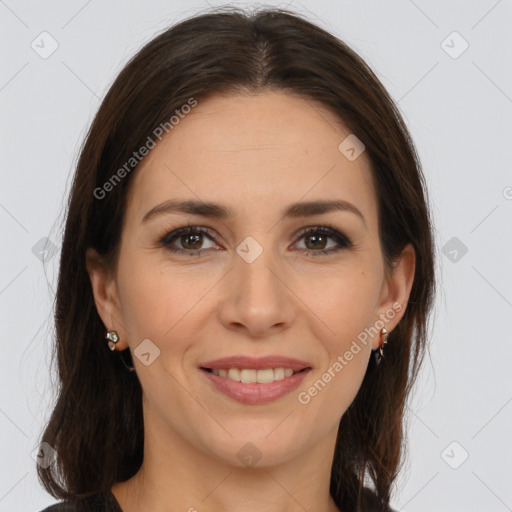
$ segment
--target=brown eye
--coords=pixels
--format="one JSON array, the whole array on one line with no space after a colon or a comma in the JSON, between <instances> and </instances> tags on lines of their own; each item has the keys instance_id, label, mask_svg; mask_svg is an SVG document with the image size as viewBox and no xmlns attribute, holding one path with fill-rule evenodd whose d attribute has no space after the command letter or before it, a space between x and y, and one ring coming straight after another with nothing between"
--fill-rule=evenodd
<instances>
[{"instance_id":1,"label":"brown eye","mask_svg":"<svg viewBox=\"0 0 512 512\"><path fill-rule=\"evenodd\" d=\"M330 227L322 226L316 226L318 227L311 228L303 232L300 238L305 240L305 250L307 254L312 256L323 255L328 255L340 251L341 249L350 248L352 245L351 241L344 235L338 231ZM331 238L335 243L333 247L326 248L329 242Z\"/></svg>"},{"instance_id":2,"label":"brown eye","mask_svg":"<svg viewBox=\"0 0 512 512\"><path fill-rule=\"evenodd\" d=\"M198 250L202 244L202 240L203 234L186 234L180 236L180 242L185 249L194 250Z\"/></svg>"},{"instance_id":3,"label":"brown eye","mask_svg":"<svg viewBox=\"0 0 512 512\"><path fill-rule=\"evenodd\" d=\"M172 252L199 256L202 251L209 248L219 248L214 242L213 237L208 229L194 226L188 226L169 233L160 239L160 244L168 250ZM344 235L330 226L315 226L302 232L299 240L305 239L305 247L298 249L306 252L307 256L330 255L339 252L340 250L352 247L351 241ZM210 247L202 247L206 241L209 241L214 245Z\"/></svg>"},{"instance_id":4,"label":"brown eye","mask_svg":"<svg viewBox=\"0 0 512 512\"><path fill-rule=\"evenodd\" d=\"M197 227L187 227L185 228L181 228L166 235L160 240L160 244L166 247L169 251L179 253L199 254L206 247L202 247L205 242L205 237L213 243L213 238L206 229Z\"/></svg>"},{"instance_id":5,"label":"brown eye","mask_svg":"<svg viewBox=\"0 0 512 512\"><path fill-rule=\"evenodd\" d=\"M309 234L305 237L306 241L307 239L306 246L309 249L324 249L326 244L327 244L328 238L328 237L322 234L318 235L319 234Z\"/></svg>"}]
</instances>

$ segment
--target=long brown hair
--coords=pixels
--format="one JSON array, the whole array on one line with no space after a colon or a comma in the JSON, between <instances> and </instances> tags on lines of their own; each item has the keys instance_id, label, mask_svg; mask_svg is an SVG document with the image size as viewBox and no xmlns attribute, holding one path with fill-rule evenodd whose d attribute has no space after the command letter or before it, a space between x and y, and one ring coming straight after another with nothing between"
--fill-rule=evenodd
<instances>
[{"instance_id":1,"label":"long brown hair","mask_svg":"<svg viewBox=\"0 0 512 512\"><path fill-rule=\"evenodd\" d=\"M222 8L183 20L151 40L128 62L110 88L97 113L82 146L70 194L61 255L55 311L56 335L54 348L60 384L56 404L42 436L58 453L55 462L48 467L37 466L38 476L45 489L56 498L75 499L112 488L113 483L131 478L142 464L144 435L141 385L135 374L129 374L103 341L105 329L96 309L85 263L86 248L94 247L114 269L118 254L127 191L136 167L99 199L97 191L145 144L157 127L193 98L198 101L215 92L285 90L320 102L336 114L364 144L371 162L378 203L379 234L386 270L390 270L406 244L411 242L417 255L413 286L404 316L388 338L384 362L378 367L371 359L358 394L341 419L331 473L330 492L337 506L345 511L360 510L364 502L364 483L370 478L381 507L388 506L394 481L403 463L405 404L424 355L428 337L427 322L435 291L433 234L425 182L416 150L398 108L367 64L342 41L291 11L271 8L248 13L236 8Z\"/></svg>"}]
</instances>

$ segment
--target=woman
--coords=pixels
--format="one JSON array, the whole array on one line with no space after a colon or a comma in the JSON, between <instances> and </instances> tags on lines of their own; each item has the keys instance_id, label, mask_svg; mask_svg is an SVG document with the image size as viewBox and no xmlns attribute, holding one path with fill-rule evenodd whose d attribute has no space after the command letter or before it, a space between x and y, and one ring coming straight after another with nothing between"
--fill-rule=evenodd
<instances>
[{"instance_id":1,"label":"woman","mask_svg":"<svg viewBox=\"0 0 512 512\"><path fill-rule=\"evenodd\" d=\"M422 359L427 341L426 326L434 295L433 235L424 180L413 143L396 106L371 70L351 49L326 31L288 11L267 9L249 15L236 9L223 9L187 19L154 38L126 65L104 99L82 148L71 192L61 258L56 311L56 354L61 384L58 400L41 440L56 457L37 469L45 490L64 501L45 510L157 511L388 511L393 484L400 468L404 446L403 417L405 402Z\"/></svg>"}]
</instances>

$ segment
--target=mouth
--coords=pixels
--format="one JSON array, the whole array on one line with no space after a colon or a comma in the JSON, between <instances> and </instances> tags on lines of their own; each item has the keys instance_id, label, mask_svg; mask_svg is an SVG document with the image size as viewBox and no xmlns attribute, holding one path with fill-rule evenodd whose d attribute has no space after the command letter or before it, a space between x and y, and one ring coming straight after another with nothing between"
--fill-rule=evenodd
<instances>
[{"instance_id":1,"label":"mouth","mask_svg":"<svg viewBox=\"0 0 512 512\"><path fill-rule=\"evenodd\" d=\"M241 403L254 405L268 403L286 395L298 387L303 380L312 370L312 366L306 362L280 356L272 356L260 358L253 358L245 356L236 356L203 363L198 368L212 385L212 389L219 391L226 396Z\"/></svg>"}]
</instances>

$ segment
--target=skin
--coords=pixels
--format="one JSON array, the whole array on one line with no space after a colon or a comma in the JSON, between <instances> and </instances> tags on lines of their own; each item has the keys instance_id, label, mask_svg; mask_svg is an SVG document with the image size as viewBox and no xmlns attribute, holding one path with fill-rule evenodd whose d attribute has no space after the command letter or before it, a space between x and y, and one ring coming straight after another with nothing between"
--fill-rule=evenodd
<instances>
[{"instance_id":1,"label":"skin","mask_svg":"<svg viewBox=\"0 0 512 512\"><path fill-rule=\"evenodd\" d=\"M294 512L307 510L338 511L329 493L330 470L339 421L361 385L372 350L379 346L379 336L374 336L306 406L298 402L298 393L308 389L348 350L358 335L398 303L404 307L384 324L390 333L404 314L414 275L415 255L410 244L404 250L393 275L386 274L378 236L377 204L367 154L350 162L337 147L349 132L338 118L319 104L288 93L267 91L259 94L216 95L202 101L146 156L135 173L128 196L117 268L108 273L93 249L87 251L87 265L98 311L107 329L119 332L118 351L130 347L132 354L142 340L150 339L161 353L149 366L132 357L143 391L145 453L141 470L128 481L115 483L112 490L124 511ZM219 393L197 368L201 362L242 353L255 356L278 354L309 361L313 371L296 391L265 405L243 405ZM142 223L144 214L169 198L212 200L232 208L235 216L222 220L181 213L167 213ZM365 220L348 211L334 211L305 218L280 218L280 209L296 201L343 199L358 207ZM158 242L164 235L189 224L209 228L215 240L179 237L171 243L175 248L202 249L201 255L174 254ZM299 229L330 224L354 244L325 256L305 253L338 247L335 239L326 237L315 244L314 235L301 236ZM248 235L254 238L264 250L251 264L238 255L236 248ZM236 455L250 441L262 456L254 467L246 467Z\"/></svg>"}]
</instances>

